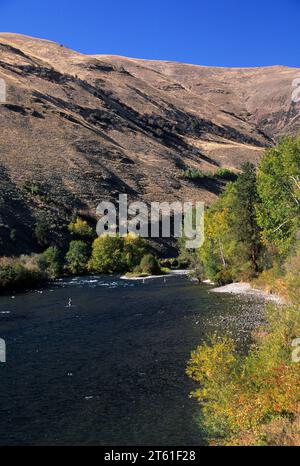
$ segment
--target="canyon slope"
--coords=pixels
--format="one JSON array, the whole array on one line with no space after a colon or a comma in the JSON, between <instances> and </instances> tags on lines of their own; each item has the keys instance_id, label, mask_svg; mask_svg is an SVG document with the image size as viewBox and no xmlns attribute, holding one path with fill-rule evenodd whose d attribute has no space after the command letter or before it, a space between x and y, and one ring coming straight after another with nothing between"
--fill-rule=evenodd
<instances>
[{"instance_id":1,"label":"canyon slope","mask_svg":"<svg viewBox=\"0 0 300 466\"><path fill-rule=\"evenodd\" d=\"M182 177L182 172L190 168L214 173L220 166L237 172L244 161L257 163L266 147L271 147L282 135L300 135L300 103L292 102L293 80L300 77L300 69L279 66L260 68L216 68L171 62L146 60L104 55L85 55L66 48L61 44L16 34L0 33L0 79L5 79L7 91L6 101L0 104L0 255L32 251L37 247L34 237L34 226L40 215L45 215L51 227L52 241L63 244L67 224L76 211L84 217L93 218L99 200L115 200L119 193L127 193L130 200L156 201L200 200L210 203L223 188L221 181L206 179L195 182Z\"/></svg>"}]
</instances>

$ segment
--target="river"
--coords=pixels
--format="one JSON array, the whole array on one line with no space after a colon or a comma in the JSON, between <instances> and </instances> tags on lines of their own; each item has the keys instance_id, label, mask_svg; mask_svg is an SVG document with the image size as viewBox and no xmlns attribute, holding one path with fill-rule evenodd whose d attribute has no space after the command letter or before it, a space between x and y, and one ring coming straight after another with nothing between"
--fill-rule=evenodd
<instances>
[{"instance_id":1,"label":"river","mask_svg":"<svg viewBox=\"0 0 300 466\"><path fill-rule=\"evenodd\" d=\"M206 444L195 419L199 409L195 401L188 396L194 385L185 375L185 367L191 351L214 331L231 332L242 348L248 343L251 330L261 321L262 303L234 296L210 293L210 286L193 284L184 276L138 281L125 281L118 278L101 276L61 280L44 289L0 298L0 337L6 341L7 363L0 363L0 445L181 445L185 446ZM71 296L72 306L66 307Z\"/></svg>"}]
</instances>

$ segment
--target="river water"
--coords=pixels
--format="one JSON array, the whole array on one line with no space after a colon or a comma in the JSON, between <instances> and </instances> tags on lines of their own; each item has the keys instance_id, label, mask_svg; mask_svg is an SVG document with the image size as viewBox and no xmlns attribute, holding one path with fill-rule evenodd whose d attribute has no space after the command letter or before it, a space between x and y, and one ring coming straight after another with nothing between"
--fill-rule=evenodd
<instances>
[{"instance_id":1,"label":"river water","mask_svg":"<svg viewBox=\"0 0 300 466\"><path fill-rule=\"evenodd\" d=\"M195 285L184 276L151 279L144 281L125 281L117 278L100 276L61 280L48 288L0 298L0 337L6 341L7 363L0 363L0 444L9 445L180 445L184 446L205 444L204 437L196 422L199 406L188 396L194 385L185 375L185 367L191 351L214 331L231 332L242 348L247 344L251 330L261 321L262 303L231 296L212 293L207 285ZM73 299L72 306L67 308L69 298Z\"/></svg>"}]
</instances>

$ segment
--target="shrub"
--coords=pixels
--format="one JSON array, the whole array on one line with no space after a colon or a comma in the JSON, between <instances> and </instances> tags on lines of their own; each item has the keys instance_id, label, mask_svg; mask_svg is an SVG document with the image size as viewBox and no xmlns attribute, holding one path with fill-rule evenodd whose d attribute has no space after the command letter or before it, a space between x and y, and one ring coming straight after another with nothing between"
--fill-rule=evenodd
<instances>
[{"instance_id":1,"label":"shrub","mask_svg":"<svg viewBox=\"0 0 300 466\"><path fill-rule=\"evenodd\" d=\"M300 302L300 243L296 242L295 246L290 254L283 263L275 259L272 267L265 270L253 281L254 285L270 293L274 293L282 296L285 300L296 304Z\"/></svg>"},{"instance_id":2,"label":"shrub","mask_svg":"<svg viewBox=\"0 0 300 466\"><path fill-rule=\"evenodd\" d=\"M199 169L188 169L184 171L183 170L182 177L184 178L193 180L202 179L206 178L211 176L211 174L206 173Z\"/></svg>"},{"instance_id":3,"label":"shrub","mask_svg":"<svg viewBox=\"0 0 300 466\"><path fill-rule=\"evenodd\" d=\"M40 189L39 184L34 181L26 180L23 185L23 189L28 192L32 195L38 195L40 191Z\"/></svg>"},{"instance_id":4,"label":"shrub","mask_svg":"<svg viewBox=\"0 0 300 466\"><path fill-rule=\"evenodd\" d=\"M43 265L49 276L52 279L59 277L62 267L62 263L60 255L60 253L57 247L49 247L49 248L45 250L41 256L41 266L43 263Z\"/></svg>"},{"instance_id":5,"label":"shrub","mask_svg":"<svg viewBox=\"0 0 300 466\"><path fill-rule=\"evenodd\" d=\"M127 266L124 255L124 240L118 236L114 237L106 234L95 239L92 246L92 255L88 265L89 269L94 272L103 273L112 273L121 272L125 271Z\"/></svg>"},{"instance_id":6,"label":"shrub","mask_svg":"<svg viewBox=\"0 0 300 466\"><path fill-rule=\"evenodd\" d=\"M217 285L222 286L233 282L233 279L232 274L230 269L223 269L220 271L214 276L214 280Z\"/></svg>"},{"instance_id":7,"label":"shrub","mask_svg":"<svg viewBox=\"0 0 300 466\"><path fill-rule=\"evenodd\" d=\"M67 267L69 271L73 274L83 274L86 270L89 257L88 252L88 248L86 244L82 241L78 240L70 241L69 249L66 255Z\"/></svg>"},{"instance_id":8,"label":"shrub","mask_svg":"<svg viewBox=\"0 0 300 466\"><path fill-rule=\"evenodd\" d=\"M146 254L142 259L140 263L139 268L140 272L145 274L152 275L157 275L161 273L161 270L157 260L152 254Z\"/></svg>"},{"instance_id":9,"label":"shrub","mask_svg":"<svg viewBox=\"0 0 300 466\"><path fill-rule=\"evenodd\" d=\"M217 169L214 175L216 177L223 179L223 180L234 181L237 179L238 175L238 174L226 168L221 168L221 167Z\"/></svg>"},{"instance_id":10,"label":"shrub","mask_svg":"<svg viewBox=\"0 0 300 466\"><path fill-rule=\"evenodd\" d=\"M68 229L72 235L73 235L77 238L81 239L86 240L93 238L95 235L95 233L93 229L87 222L88 221L83 220L78 217L74 221L69 224Z\"/></svg>"},{"instance_id":11,"label":"shrub","mask_svg":"<svg viewBox=\"0 0 300 466\"><path fill-rule=\"evenodd\" d=\"M199 169L188 169L184 171L183 170L182 177L185 178L193 180L202 179L208 178L206 179L215 179L219 178L228 181L234 181L238 178L238 174L226 168L221 168L221 167L217 169L215 173L211 172L207 172Z\"/></svg>"},{"instance_id":12,"label":"shrub","mask_svg":"<svg viewBox=\"0 0 300 466\"><path fill-rule=\"evenodd\" d=\"M192 354L187 369L187 374L198 383L198 387L191 395L197 399L201 406L201 414L199 420L206 432L212 444L235 445L265 445L276 444L278 437L288 444L300 444L300 434L297 423L299 419L300 401L300 362L294 362L291 357L293 340L300 335L300 315L298 307L284 307L268 306L266 316L268 324L266 328L267 332L258 333L256 341L247 356L237 354L233 340L225 336L221 338L212 337L209 343L198 347ZM289 431L289 438L285 433Z\"/></svg>"},{"instance_id":13,"label":"shrub","mask_svg":"<svg viewBox=\"0 0 300 466\"><path fill-rule=\"evenodd\" d=\"M0 259L0 290L13 289L28 287L38 283L42 282L48 278L47 274L41 270L38 264L38 255L33 255L31 256L22 256L18 258L8 258L4 257Z\"/></svg>"},{"instance_id":14,"label":"shrub","mask_svg":"<svg viewBox=\"0 0 300 466\"><path fill-rule=\"evenodd\" d=\"M292 302L296 303L300 303L300 243L298 242L294 250L290 256L287 260L285 264L285 275L284 280L286 284L288 297Z\"/></svg>"}]
</instances>

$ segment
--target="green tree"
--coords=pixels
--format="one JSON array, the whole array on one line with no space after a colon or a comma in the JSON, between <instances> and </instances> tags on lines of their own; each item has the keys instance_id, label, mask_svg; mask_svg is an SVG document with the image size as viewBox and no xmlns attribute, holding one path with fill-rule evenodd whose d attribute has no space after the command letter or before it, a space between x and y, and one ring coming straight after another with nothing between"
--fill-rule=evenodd
<instances>
[{"instance_id":1,"label":"green tree","mask_svg":"<svg viewBox=\"0 0 300 466\"><path fill-rule=\"evenodd\" d=\"M100 273L112 273L121 272L125 271L127 267L124 255L124 239L118 236L113 237L108 235L109 234L104 234L95 239L92 246L92 254L91 258L89 262L89 270Z\"/></svg>"},{"instance_id":2,"label":"green tree","mask_svg":"<svg viewBox=\"0 0 300 466\"><path fill-rule=\"evenodd\" d=\"M233 186L233 192L231 209L231 227L236 241L245 253L245 262L250 262L252 270L257 273L259 269L259 256L261 249L260 229L257 222L256 210L259 200L256 181L256 170L254 165L250 163L247 163L242 166L242 172Z\"/></svg>"},{"instance_id":3,"label":"green tree","mask_svg":"<svg viewBox=\"0 0 300 466\"><path fill-rule=\"evenodd\" d=\"M260 163L257 178L258 182L257 187L261 202L258 206L257 212L258 222L262 230L262 235L264 242L274 244L278 249L280 254L284 255L288 252L293 241L300 222L300 139L284 138L278 146L267 150Z\"/></svg>"},{"instance_id":4,"label":"green tree","mask_svg":"<svg viewBox=\"0 0 300 466\"><path fill-rule=\"evenodd\" d=\"M226 190L220 197L205 213L205 239L203 245L198 252L200 259L203 264L205 273L208 278L221 284L232 281L233 276L237 273L236 267L240 267L241 261L237 265L236 258L237 242L232 232L231 221L231 211L233 202L234 192L233 184L230 183L227 187Z\"/></svg>"},{"instance_id":5,"label":"green tree","mask_svg":"<svg viewBox=\"0 0 300 466\"><path fill-rule=\"evenodd\" d=\"M147 245L145 240L140 236L138 236L132 233L130 233L123 238L124 242L124 260L127 265L127 269L132 271L136 266L140 264L141 260L145 254L147 249Z\"/></svg>"},{"instance_id":6,"label":"green tree","mask_svg":"<svg viewBox=\"0 0 300 466\"><path fill-rule=\"evenodd\" d=\"M249 279L258 273L261 249L261 239L256 217L256 208L259 201L256 185L255 167L249 163L244 165L236 182L228 184L224 192L214 204L206 211L205 222L205 242L198 252L204 268L207 277L221 284L240 278Z\"/></svg>"},{"instance_id":7,"label":"green tree","mask_svg":"<svg viewBox=\"0 0 300 466\"><path fill-rule=\"evenodd\" d=\"M45 250L42 255L42 260L43 258L45 268L47 272L52 279L59 277L62 267L62 263L60 253L57 247L53 246Z\"/></svg>"},{"instance_id":8,"label":"green tree","mask_svg":"<svg viewBox=\"0 0 300 466\"><path fill-rule=\"evenodd\" d=\"M87 244L80 240L75 240L70 242L69 249L66 255L67 267L69 271L73 274L82 274L86 271L89 258Z\"/></svg>"}]
</instances>

